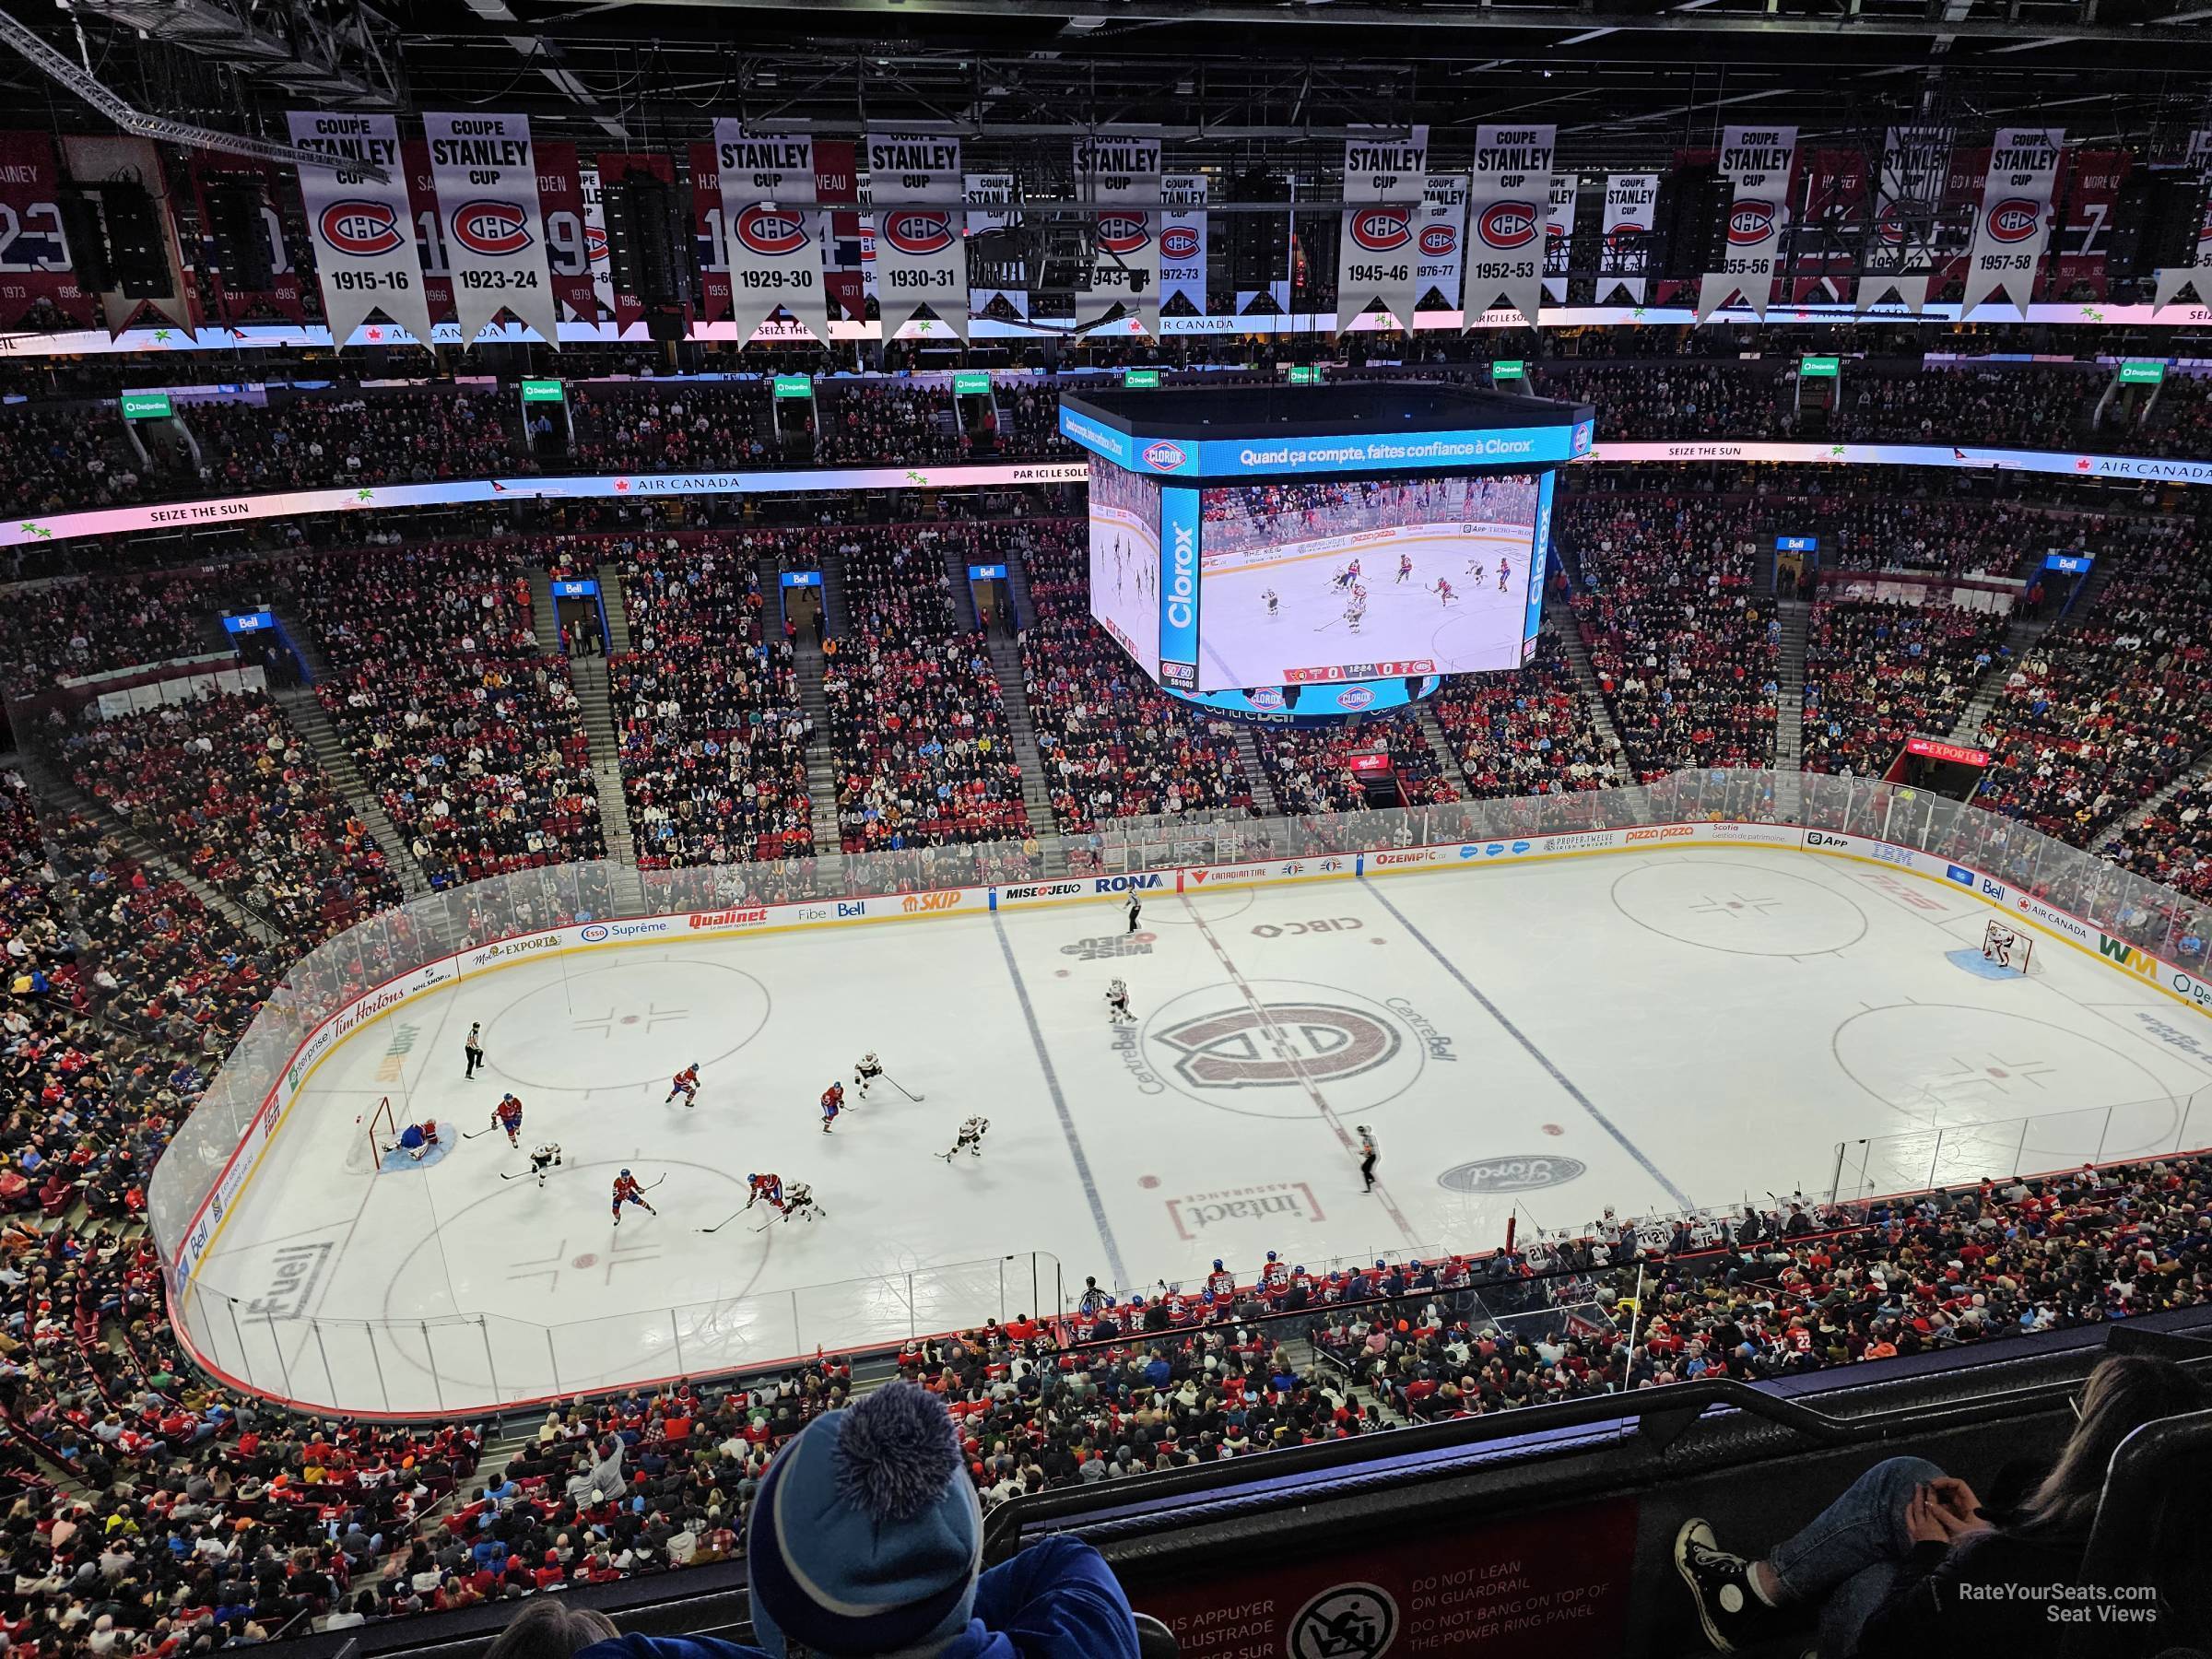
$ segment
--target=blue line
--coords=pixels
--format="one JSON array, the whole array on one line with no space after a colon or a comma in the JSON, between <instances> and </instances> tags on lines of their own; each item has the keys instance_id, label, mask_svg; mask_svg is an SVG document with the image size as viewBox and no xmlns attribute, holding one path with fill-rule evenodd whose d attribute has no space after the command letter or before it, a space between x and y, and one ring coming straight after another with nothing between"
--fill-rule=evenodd
<instances>
[{"instance_id":1,"label":"blue line","mask_svg":"<svg viewBox=\"0 0 2212 1659\"><path fill-rule=\"evenodd\" d=\"M1093 1175L1032 1007L1031 1001L999 917L992 912L992 924L1043 1076L1103 1246L1114 1284L1122 1287L1129 1282Z\"/></svg>"},{"instance_id":2,"label":"blue line","mask_svg":"<svg viewBox=\"0 0 2212 1659\"><path fill-rule=\"evenodd\" d=\"M1685 1210L1696 1207L1691 1199L1678 1188L1656 1167L1649 1157L1585 1095L1537 1045L1437 947L1371 883L1367 886L1375 901L1382 905L1547 1073L1586 1112Z\"/></svg>"}]
</instances>

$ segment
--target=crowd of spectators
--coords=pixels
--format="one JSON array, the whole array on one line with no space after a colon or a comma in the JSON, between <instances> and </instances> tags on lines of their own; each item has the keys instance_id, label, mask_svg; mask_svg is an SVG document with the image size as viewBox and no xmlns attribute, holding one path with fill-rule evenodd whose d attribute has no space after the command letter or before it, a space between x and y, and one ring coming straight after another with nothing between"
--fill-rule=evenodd
<instances>
[{"instance_id":1,"label":"crowd of spectators","mask_svg":"<svg viewBox=\"0 0 2212 1659\"><path fill-rule=\"evenodd\" d=\"M1278 805L1288 814L1360 812L1371 806L1423 806L1451 803L1462 797L1448 763L1428 741L1417 712L1409 711L1367 716L1323 728L1274 727L1255 735L1255 742ZM1371 794L1371 783L1379 782L1394 786Z\"/></svg>"},{"instance_id":2,"label":"crowd of spectators","mask_svg":"<svg viewBox=\"0 0 2212 1659\"><path fill-rule=\"evenodd\" d=\"M1252 788L1238 756L1232 727L1163 694L1090 617L1088 550L1076 543L1080 526L1040 524L1020 529L1015 552L1025 567L1034 615L1025 618L1019 640L1024 685L1056 825L1063 835L1088 834L1101 822L1139 816L1253 810Z\"/></svg>"},{"instance_id":3,"label":"crowd of spectators","mask_svg":"<svg viewBox=\"0 0 2212 1659\"><path fill-rule=\"evenodd\" d=\"M1474 799L1491 799L1615 786L1627 781L1612 745L1602 735L1588 698L1580 690L1558 637L1547 624L1540 632L1529 661L1509 673L1447 677L1431 702L1437 720L1453 746Z\"/></svg>"},{"instance_id":4,"label":"crowd of spectators","mask_svg":"<svg viewBox=\"0 0 2212 1659\"><path fill-rule=\"evenodd\" d=\"M1808 625L1801 748L1804 771L1879 778L1897 757L1905 739L1917 734L1943 737L1950 733L1984 673L2001 662L2010 618L2003 613L1968 610L1947 605L1832 602L1815 606Z\"/></svg>"},{"instance_id":5,"label":"crowd of spectators","mask_svg":"<svg viewBox=\"0 0 2212 1659\"><path fill-rule=\"evenodd\" d=\"M520 548L512 543L438 545L304 560L287 573L301 614L322 640L335 671L314 688L360 771L433 886L441 887L513 870L605 856L599 805L569 664L540 653L533 628L531 588Z\"/></svg>"},{"instance_id":6,"label":"crowd of spectators","mask_svg":"<svg viewBox=\"0 0 2212 1659\"><path fill-rule=\"evenodd\" d=\"M632 653L610 660L609 695L629 812L641 868L808 856L815 851L806 760L814 722L802 711L790 641L763 629L763 600L755 563L723 535L627 536L603 555L619 562Z\"/></svg>"},{"instance_id":7,"label":"crowd of spectators","mask_svg":"<svg viewBox=\"0 0 2212 1659\"><path fill-rule=\"evenodd\" d=\"M1029 833L1020 766L1006 721L997 677L983 635L962 628L955 611L948 550L973 539L970 525L851 526L839 537L851 631L827 641L824 677L830 742L838 777L837 814L841 847L852 853L924 846L1023 841Z\"/></svg>"},{"instance_id":8,"label":"crowd of spectators","mask_svg":"<svg viewBox=\"0 0 2212 1659\"><path fill-rule=\"evenodd\" d=\"M187 481L163 476L157 454L143 464L129 447L119 409L113 403L51 406L21 402L0 408L0 488L5 489L5 512L11 517L48 514L73 509L125 505L160 497Z\"/></svg>"},{"instance_id":9,"label":"crowd of spectators","mask_svg":"<svg viewBox=\"0 0 2212 1659\"><path fill-rule=\"evenodd\" d=\"M568 405L574 432L569 452L573 464L586 470L629 472L735 467L763 465L779 455L769 389L759 382L688 381L677 383L608 388L576 387Z\"/></svg>"},{"instance_id":10,"label":"crowd of spectators","mask_svg":"<svg viewBox=\"0 0 2212 1659\"><path fill-rule=\"evenodd\" d=\"M59 760L79 788L157 843L168 846L199 877L278 926L292 943L303 948L400 900L403 892L378 842L347 806L274 700L264 692L243 692L112 716L70 730L59 745Z\"/></svg>"},{"instance_id":11,"label":"crowd of spectators","mask_svg":"<svg viewBox=\"0 0 2212 1659\"><path fill-rule=\"evenodd\" d=\"M57 681L201 653L207 649L198 627L199 618L219 589L219 579L198 571L169 571L63 580L15 589L5 595L6 623L0 629L0 689L19 696L50 687Z\"/></svg>"},{"instance_id":12,"label":"crowd of spectators","mask_svg":"<svg viewBox=\"0 0 2212 1659\"><path fill-rule=\"evenodd\" d=\"M2140 422L2139 436L2126 446L2131 450L2141 449L2159 455L2200 458L2212 453L2212 376L2197 373L2170 372L2159 387Z\"/></svg>"},{"instance_id":13,"label":"crowd of spectators","mask_svg":"<svg viewBox=\"0 0 2212 1659\"><path fill-rule=\"evenodd\" d=\"M505 400L488 391L406 390L355 396L306 397L273 406L221 402L191 404L180 411L199 446L199 482L205 493L220 494L502 476L530 469L504 422Z\"/></svg>"},{"instance_id":14,"label":"crowd of spectators","mask_svg":"<svg viewBox=\"0 0 2212 1659\"><path fill-rule=\"evenodd\" d=\"M1687 766L1769 767L1774 753L1780 625L1771 602L1755 584L1757 546L1735 507L1725 501L1679 497L1599 498L1571 502L1560 534L1580 565L1583 586L1571 600L1574 615L1617 728L1639 779L1648 780Z\"/></svg>"},{"instance_id":15,"label":"crowd of spectators","mask_svg":"<svg viewBox=\"0 0 2212 1659\"><path fill-rule=\"evenodd\" d=\"M959 463L971 458L975 446L960 421L949 386L915 382L844 380L821 382L818 387L818 409L815 458L824 465L850 465Z\"/></svg>"}]
</instances>

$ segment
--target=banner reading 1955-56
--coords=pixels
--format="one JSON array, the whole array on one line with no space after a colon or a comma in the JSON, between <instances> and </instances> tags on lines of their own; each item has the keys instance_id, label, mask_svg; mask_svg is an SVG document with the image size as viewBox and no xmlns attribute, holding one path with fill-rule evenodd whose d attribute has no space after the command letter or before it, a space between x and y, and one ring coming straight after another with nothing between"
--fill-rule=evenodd
<instances>
[{"instance_id":1,"label":"banner reading 1955-56","mask_svg":"<svg viewBox=\"0 0 2212 1659\"><path fill-rule=\"evenodd\" d=\"M1771 297L1773 276L1788 219L1789 194L1796 150L1796 126L1756 126L1724 124L1718 171L1733 186L1725 224L1722 269L1701 275L1697 309L1700 323L1738 293L1763 322Z\"/></svg>"},{"instance_id":2,"label":"banner reading 1955-56","mask_svg":"<svg viewBox=\"0 0 2212 1659\"><path fill-rule=\"evenodd\" d=\"M503 308L556 347L559 338L535 157L527 117L520 114L426 112L423 118L444 242L452 273L456 316L464 341L474 341Z\"/></svg>"}]
</instances>

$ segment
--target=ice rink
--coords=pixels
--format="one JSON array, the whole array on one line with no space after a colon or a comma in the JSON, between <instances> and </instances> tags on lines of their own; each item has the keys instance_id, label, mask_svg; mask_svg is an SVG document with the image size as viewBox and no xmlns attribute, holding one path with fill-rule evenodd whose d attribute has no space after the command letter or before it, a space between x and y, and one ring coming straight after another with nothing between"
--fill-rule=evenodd
<instances>
[{"instance_id":1,"label":"ice rink","mask_svg":"<svg viewBox=\"0 0 2212 1659\"><path fill-rule=\"evenodd\" d=\"M1270 1247L1296 1265L1496 1245L1516 1206L1525 1229L1830 1186L1840 1142L1861 1141L1850 1179L1887 1191L1940 1173L1960 1179L2171 1148L2212 1062L2199 1014L2039 934L2032 975L1991 977L1977 949L1990 910L1939 885L1861 863L1743 846L1150 897L1135 936L1108 901L533 959L418 999L346 1040L321 1063L209 1252L188 1318L208 1360L269 1392L355 1410L453 1408L710 1370L1043 1309L1090 1275L1124 1289L1196 1277L1217 1255L1248 1276ZM444 1124L442 1157L371 1173L362 1118L387 1095L399 1117ZM811 1183L826 1220L764 1224L760 1208L706 1236L743 1204L751 1171ZM511 1087L526 1104L523 1146L557 1139L566 1161L541 1187L488 1126L492 1103ZM853 1060L870 1047L917 1100L851 1090ZM660 1211L609 1223L609 1182L628 1166ZM1352 1150L1356 1124L1376 1133L1382 1185L1363 1196ZM971 1112L991 1119L983 1157L938 1159ZM1101 994L1116 973L1129 982L1138 1022L1109 1026ZM670 1074L692 1060L703 1068L698 1108L665 1100ZM816 1099L841 1077L852 1110L825 1135ZM482 1021L487 1071L464 1081L463 1034Z\"/></svg>"},{"instance_id":2,"label":"ice rink","mask_svg":"<svg viewBox=\"0 0 2212 1659\"><path fill-rule=\"evenodd\" d=\"M1206 568L1200 583L1201 686L1206 689L1280 685L1297 669L1381 662L1430 661L1441 672L1517 668L1526 626L1530 535L1501 530L1495 535L1455 533L1384 543L1360 550L1361 582L1368 591L1368 608L1356 635L1346 619L1347 594L1331 580L1351 559L1347 552L1301 554L1273 562ZM1262 594L1272 588L1281 603L1270 618ZM1398 581L1400 553L1412 560L1411 573ZM1449 602L1433 590L1441 579L1454 591ZM1498 586L1500 559L1510 566L1505 589Z\"/></svg>"}]
</instances>

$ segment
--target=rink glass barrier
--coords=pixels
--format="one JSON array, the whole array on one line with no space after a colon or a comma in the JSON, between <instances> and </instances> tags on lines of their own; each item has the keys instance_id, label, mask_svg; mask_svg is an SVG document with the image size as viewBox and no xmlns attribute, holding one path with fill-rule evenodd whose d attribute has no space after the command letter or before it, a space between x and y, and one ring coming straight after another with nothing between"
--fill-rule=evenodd
<instances>
[{"instance_id":1,"label":"rink glass barrier","mask_svg":"<svg viewBox=\"0 0 2212 1659\"><path fill-rule=\"evenodd\" d=\"M452 1406L462 1380L498 1375L499 1398L590 1388L589 1338L564 1362L559 1332L498 1316L374 1325L292 1318L193 1282L193 1271L317 1060L352 1032L413 996L558 944L550 929L595 946L704 928L716 933L1159 893L1239 883L1380 877L1401 871L1718 842L1878 861L1959 885L2038 934L2041 951L2067 941L2201 1012L2212 1008L2201 903L1993 812L1878 781L1738 769L1686 771L1648 785L1328 816L1263 818L1223 813L1122 819L1085 835L646 872L604 860L509 874L412 900L309 950L282 977L166 1150L148 1184L148 1221L165 1265L179 1336L209 1365L277 1398L305 1398L286 1376L304 1363L309 1382L369 1369L381 1334L439 1382L423 1408ZM1012 1312L1050 1312L1043 1299L1004 1307L997 1265L927 1269L911 1289L878 1281L763 1297L759 1308L665 1309L625 1317L621 1328L665 1329L671 1363L694 1373L803 1354L832 1338L830 1309L844 1309L841 1347L959 1327ZM2188 1149L2212 1119L2192 1100L2109 1107L2002 1125L1944 1124L1837 1149L1836 1195L1911 1189L1958 1175L2048 1172L2101 1157ZM2171 1119L2171 1138L2142 1133L2162 1109ZM1497 1241L1436 1241L1438 1254Z\"/></svg>"}]
</instances>

